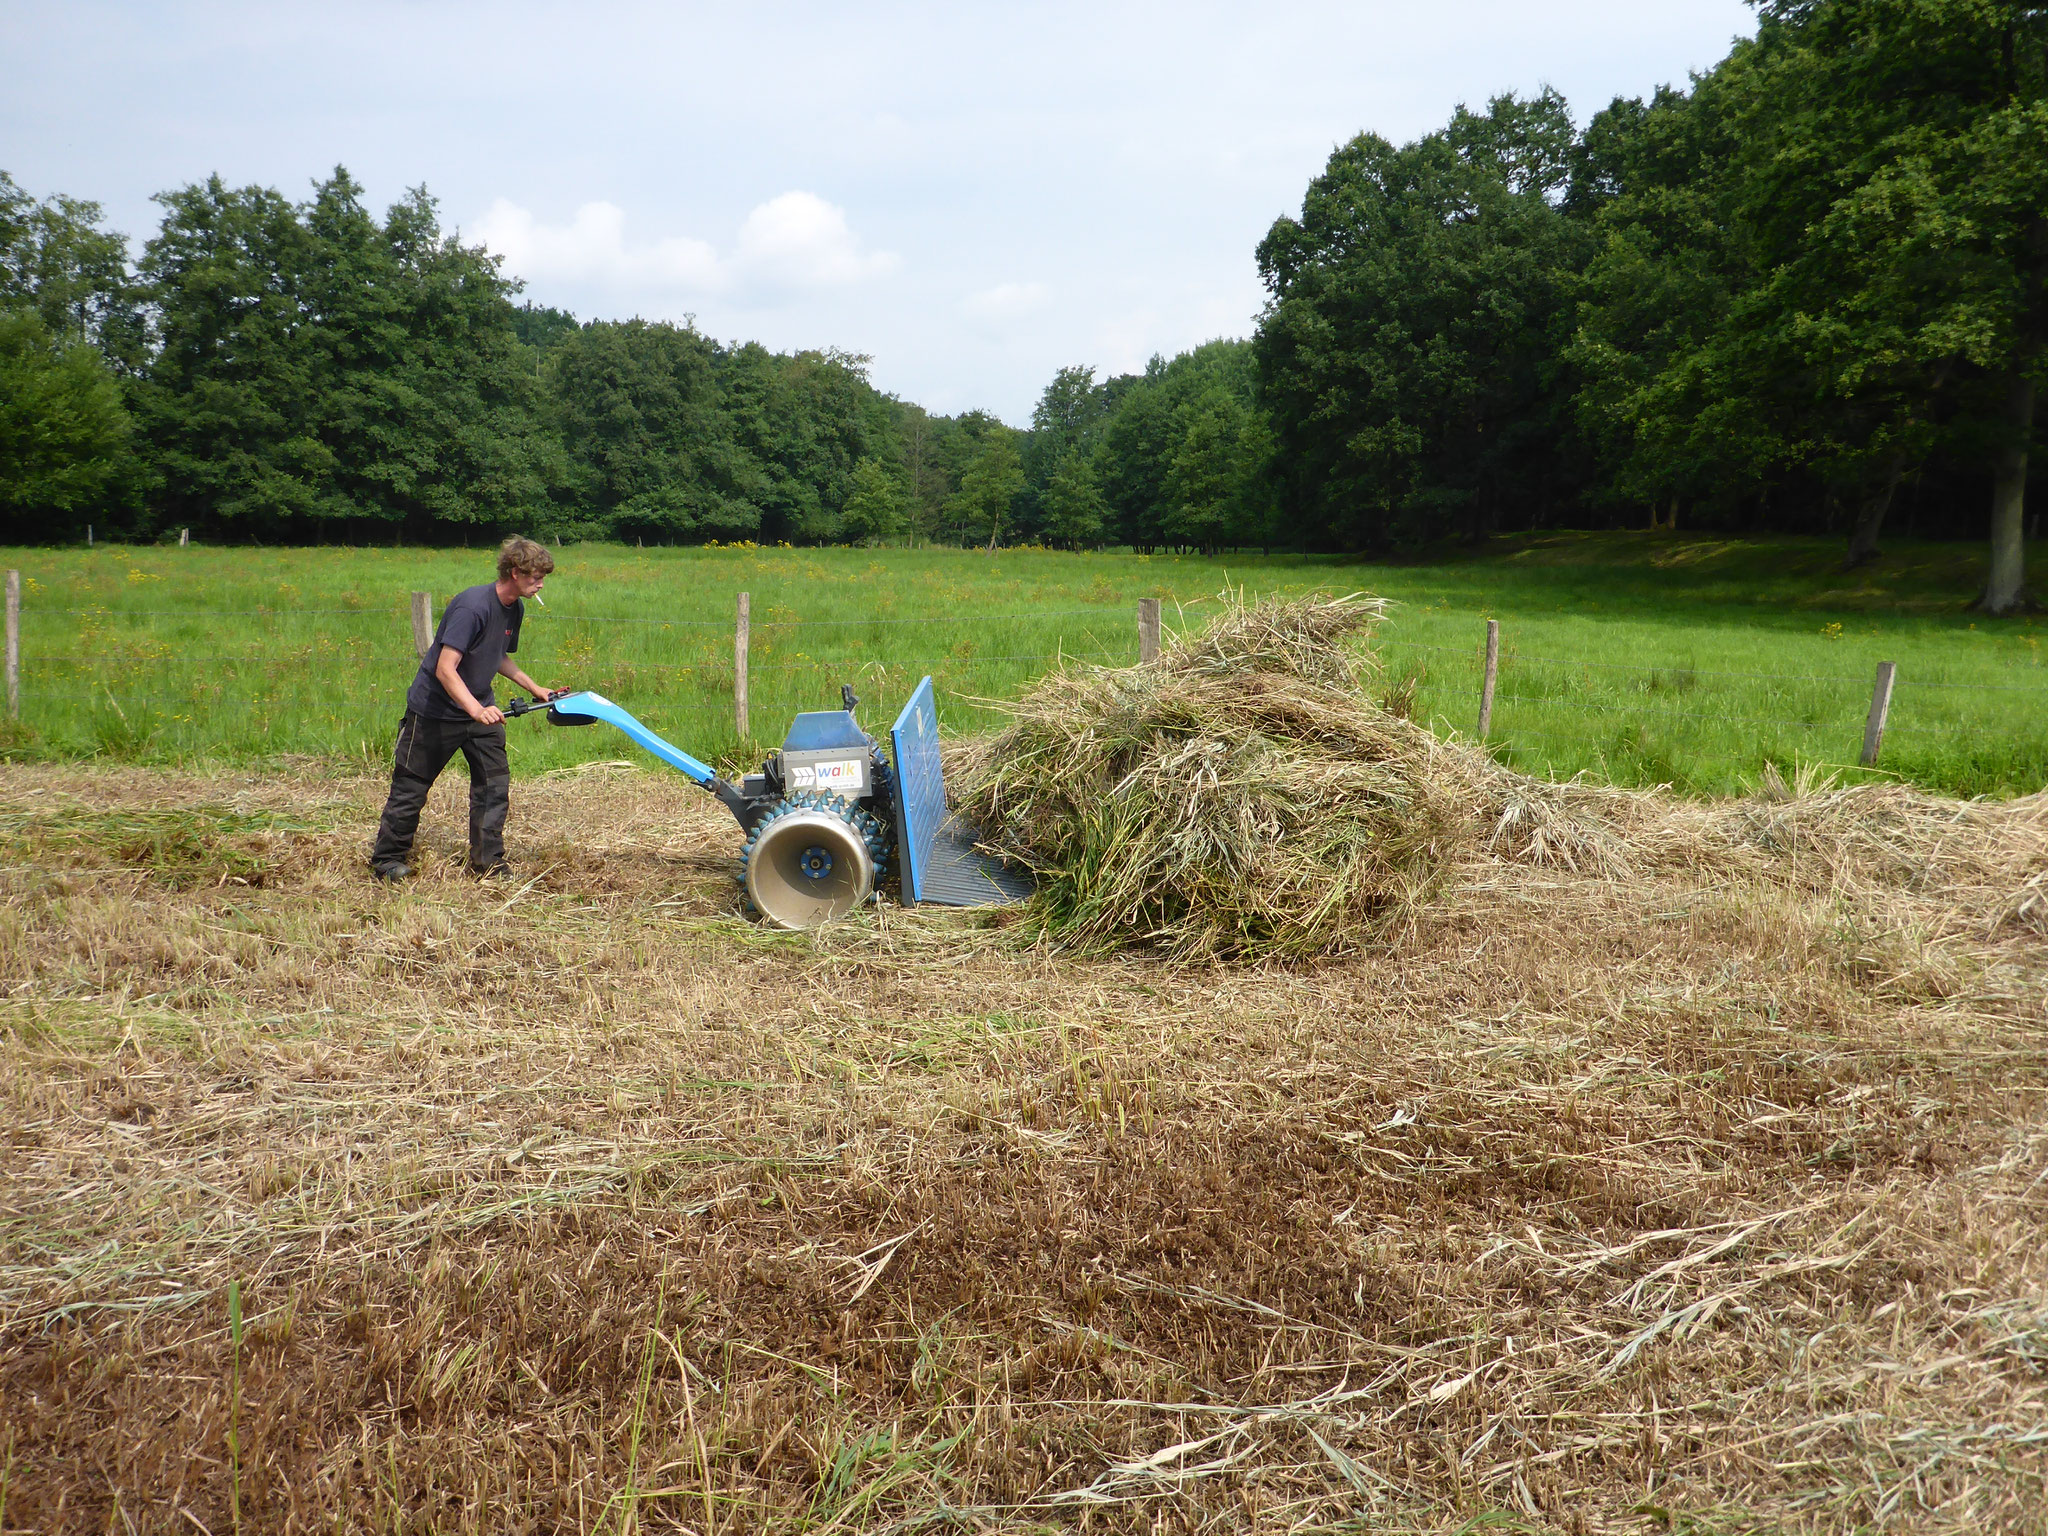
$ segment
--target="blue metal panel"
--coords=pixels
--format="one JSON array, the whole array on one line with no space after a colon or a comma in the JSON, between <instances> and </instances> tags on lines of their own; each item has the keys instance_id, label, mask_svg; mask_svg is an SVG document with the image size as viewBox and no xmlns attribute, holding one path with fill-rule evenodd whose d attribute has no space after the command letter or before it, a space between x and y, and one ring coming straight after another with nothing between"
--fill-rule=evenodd
<instances>
[{"instance_id":1,"label":"blue metal panel","mask_svg":"<svg viewBox=\"0 0 2048 1536\"><path fill-rule=\"evenodd\" d=\"M912 902L923 900L933 838L947 817L935 700L931 677L925 676L914 691L892 727L891 736L896 765L897 821L901 867Z\"/></svg>"},{"instance_id":2,"label":"blue metal panel","mask_svg":"<svg viewBox=\"0 0 2048 1536\"><path fill-rule=\"evenodd\" d=\"M935 703L931 680L927 675L913 693L891 732L895 755L899 858L909 899L958 906L996 905L1021 900L1032 894L1030 879L977 851L973 830L946 810Z\"/></svg>"},{"instance_id":3,"label":"blue metal panel","mask_svg":"<svg viewBox=\"0 0 2048 1536\"><path fill-rule=\"evenodd\" d=\"M708 766L664 740L642 724L626 710L599 694L586 691L563 696L551 701L550 711L564 716L602 720L612 724L645 750L675 768L701 786L715 776Z\"/></svg>"}]
</instances>

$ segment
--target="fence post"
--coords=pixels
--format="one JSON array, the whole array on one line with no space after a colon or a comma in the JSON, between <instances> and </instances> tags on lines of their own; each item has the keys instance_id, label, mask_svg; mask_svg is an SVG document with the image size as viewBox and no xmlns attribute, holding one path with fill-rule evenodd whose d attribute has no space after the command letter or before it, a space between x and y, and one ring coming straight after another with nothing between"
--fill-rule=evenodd
<instances>
[{"instance_id":1,"label":"fence post","mask_svg":"<svg viewBox=\"0 0 2048 1536\"><path fill-rule=\"evenodd\" d=\"M5 626L4 659L7 711L9 720L19 719L19 639L21 580L19 570L8 570L5 580Z\"/></svg>"},{"instance_id":2,"label":"fence post","mask_svg":"<svg viewBox=\"0 0 2048 1536\"><path fill-rule=\"evenodd\" d=\"M742 741L750 740L749 717L749 681L748 677L750 612L750 593L743 591L738 594L735 639L735 720L737 732Z\"/></svg>"},{"instance_id":3,"label":"fence post","mask_svg":"<svg viewBox=\"0 0 2048 1536\"><path fill-rule=\"evenodd\" d=\"M1885 661L1877 665L1873 695L1867 720L1860 763L1865 767L1874 767L1878 761L1896 674L1895 662Z\"/></svg>"},{"instance_id":4,"label":"fence post","mask_svg":"<svg viewBox=\"0 0 2048 1536\"><path fill-rule=\"evenodd\" d=\"M1489 734L1496 688L1499 648L1499 621L1489 619L1486 623L1486 633L1483 678L1478 727L1478 739L1483 743Z\"/></svg>"},{"instance_id":5,"label":"fence post","mask_svg":"<svg viewBox=\"0 0 2048 1536\"><path fill-rule=\"evenodd\" d=\"M1139 659L1142 664L1156 660L1159 654L1160 642L1160 601L1157 597L1140 599L1138 607Z\"/></svg>"},{"instance_id":6,"label":"fence post","mask_svg":"<svg viewBox=\"0 0 2048 1536\"><path fill-rule=\"evenodd\" d=\"M432 609L430 593L423 591L414 591L411 595L411 623L417 656L424 658L433 641Z\"/></svg>"},{"instance_id":7,"label":"fence post","mask_svg":"<svg viewBox=\"0 0 2048 1536\"><path fill-rule=\"evenodd\" d=\"M180 536L179 543L180 547L187 547L189 544L189 528L185 527L180 529Z\"/></svg>"}]
</instances>

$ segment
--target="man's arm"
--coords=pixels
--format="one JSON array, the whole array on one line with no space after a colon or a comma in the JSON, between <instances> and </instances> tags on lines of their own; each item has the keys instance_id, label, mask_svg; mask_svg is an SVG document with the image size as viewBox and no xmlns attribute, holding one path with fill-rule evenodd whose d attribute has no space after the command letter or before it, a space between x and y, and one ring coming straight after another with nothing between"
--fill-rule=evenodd
<instances>
[{"instance_id":1,"label":"man's arm","mask_svg":"<svg viewBox=\"0 0 2048 1536\"><path fill-rule=\"evenodd\" d=\"M492 725L502 723L505 717L499 708L480 704L461 677L457 669L463 653L448 647L444 644L436 664L435 675L450 698L474 720L481 724Z\"/></svg>"},{"instance_id":2,"label":"man's arm","mask_svg":"<svg viewBox=\"0 0 2048 1536\"><path fill-rule=\"evenodd\" d=\"M542 702L550 700L558 690L546 688L532 680L509 655L497 667L498 675L504 676L518 687L526 691Z\"/></svg>"}]
</instances>

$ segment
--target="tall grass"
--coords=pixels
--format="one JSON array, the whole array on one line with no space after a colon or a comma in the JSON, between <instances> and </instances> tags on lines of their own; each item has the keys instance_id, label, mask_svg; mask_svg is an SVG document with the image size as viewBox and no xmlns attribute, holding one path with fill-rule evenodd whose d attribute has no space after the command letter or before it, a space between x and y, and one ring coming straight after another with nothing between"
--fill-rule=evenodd
<instances>
[{"instance_id":1,"label":"tall grass","mask_svg":"<svg viewBox=\"0 0 2048 1536\"><path fill-rule=\"evenodd\" d=\"M1440 733L1474 727L1482 620L1502 620L1503 658L1492 743L1507 760L1534 771L1727 792L1772 764L1854 768L1876 661L1901 667L1880 772L1951 793L2025 793L2048 781L2048 676L2040 620L1975 621L1965 608L1982 576L1973 546L1904 546L1875 571L1840 576L1833 541L1729 541L1666 535L1533 535L1437 562L1389 565L1300 557L1210 559L1106 553L569 547L528 625L519 659L542 682L598 688L698 755L736 761L775 743L795 711L833 706L842 680L862 694L869 724L884 724L924 672L939 684L943 724L958 732L996 723L989 707L1065 656L1118 665L1136 657L1135 600L1163 598L1169 625L1201 624L1227 584L1257 592L1374 591L1393 601L1381 642L1390 689ZM0 552L25 577L22 718L0 740L9 757L245 762L297 755L374 771L385 762L415 666L405 605L414 588L446 598L491 574L489 550L101 548ZM534 721L511 728L516 769L529 773L632 752L609 731L553 731ZM751 739L741 740L733 716L733 613L738 592L752 593Z\"/></svg>"}]
</instances>

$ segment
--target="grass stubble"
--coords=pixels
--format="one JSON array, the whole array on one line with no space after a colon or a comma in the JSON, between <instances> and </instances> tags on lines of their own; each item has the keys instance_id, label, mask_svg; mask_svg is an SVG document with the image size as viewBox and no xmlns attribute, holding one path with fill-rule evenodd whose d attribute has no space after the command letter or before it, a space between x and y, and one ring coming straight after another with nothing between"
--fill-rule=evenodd
<instances>
[{"instance_id":1,"label":"grass stubble","mask_svg":"<svg viewBox=\"0 0 2048 1536\"><path fill-rule=\"evenodd\" d=\"M1717 804L1515 780L1481 757L1435 743L1431 786L1448 786L1425 901L1385 895L1422 864L1360 865L1358 921L1332 924L1333 957L1263 959L1249 897L1161 913L1151 949L1114 948L1039 914L877 911L819 935L769 935L738 914L724 813L677 778L606 764L518 785L519 885L482 888L459 875L457 782L437 793L424 877L399 892L369 885L359 868L382 786L350 778L15 766L0 771L7 905L0 915L0 1418L10 1442L6 1529L529 1531L1004 1529L2036 1530L2048 1528L2048 802L1961 803L1890 787L1781 783Z\"/></svg>"}]
</instances>

